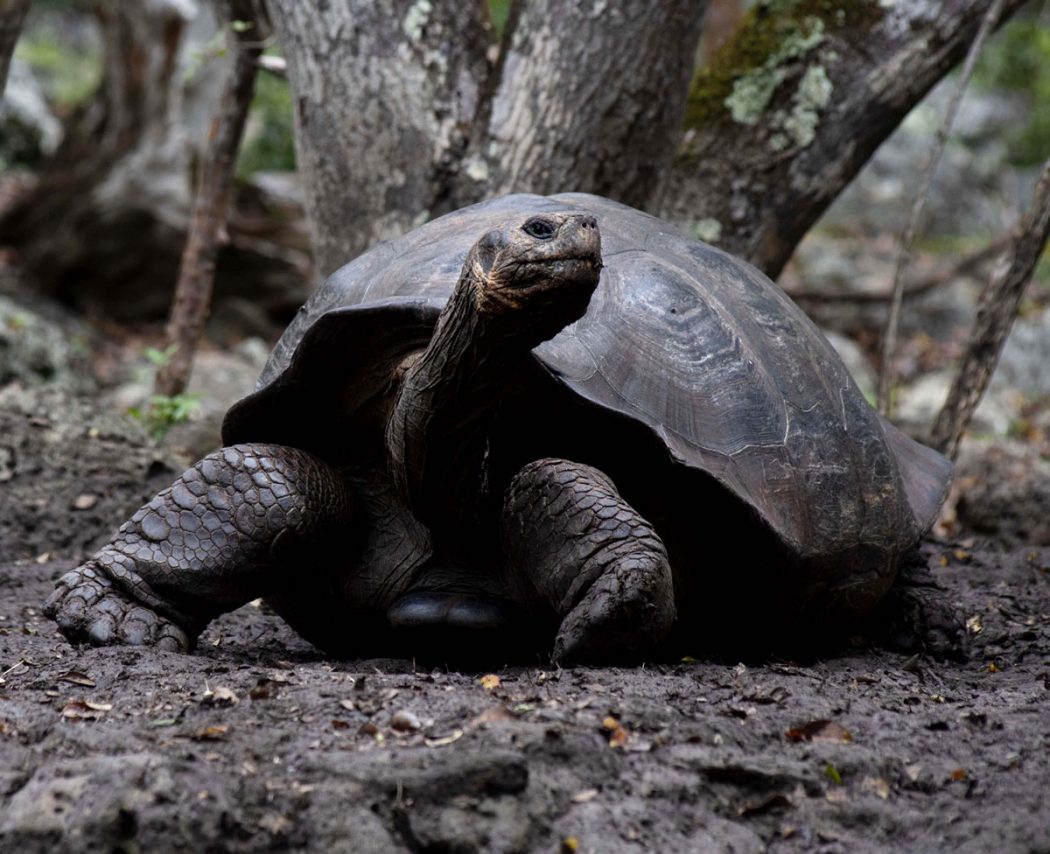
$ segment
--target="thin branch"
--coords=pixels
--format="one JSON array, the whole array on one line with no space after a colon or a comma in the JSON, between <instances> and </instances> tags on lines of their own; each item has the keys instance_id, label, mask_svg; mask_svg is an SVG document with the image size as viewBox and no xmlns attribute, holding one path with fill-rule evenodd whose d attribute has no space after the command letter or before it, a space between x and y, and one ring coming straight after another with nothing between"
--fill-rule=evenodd
<instances>
[{"instance_id":1,"label":"thin branch","mask_svg":"<svg viewBox=\"0 0 1050 854\"><path fill-rule=\"evenodd\" d=\"M932 440L937 447L953 459L957 455L960 439L987 387L1013 323L1018 313L1024 292L1050 236L1050 159L1044 165L1030 206L1018 226L1007 264L997 270L981 297L974 326L957 375L945 404L938 416L932 432Z\"/></svg>"},{"instance_id":2,"label":"thin branch","mask_svg":"<svg viewBox=\"0 0 1050 854\"><path fill-rule=\"evenodd\" d=\"M952 265L904 288L902 296L903 300L909 300L956 281L965 276L976 275L986 262L997 258L1003 253L1013 240L1013 230L998 236L988 244L964 256ZM807 290L787 290L788 295L796 302L815 304L883 304L892 300L892 294L863 292L852 293L834 292L823 292Z\"/></svg>"},{"instance_id":3,"label":"thin branch","mask_svg":"<svg viewBox=\"0 0 1050 854\"><path fill-rule=\"evenodd\" d=\"M158 370L155 382L155 394L167 396L177 395L185 390L210 306L220 236L227 218L236 159L253 94L258 62L264 43L260 33L264 23L252 0L229 0L228 44L232 60L221 106L213 120L206 152L200 167L192 219L183 255L166 331L166 345L172 352L169 361ZM231 22L249 24L235 26Z\"/></svg>"},{"instance_id":4,"label":"thin branch","mask_svg":"<svg viewBox=\"0 0 1050 854\"><path fill-rule=\"evenodd\" d=\"M969 50L957 85L937 134L924 170L922 185L914 201L909 220L901 238L900 247L894 274L891 304L883 337L883 346L878 389L878 409L885 416L889 416L891 408L890 395L893 378L892 360L896 350L901 308L904 290L904 272L910 260L912 247L929 194L934 174L942 156L963 95L970 79L979 53L1002 13L1003 0L994 0L984 16L977 34Z\"/></svg>"}]
</instances>

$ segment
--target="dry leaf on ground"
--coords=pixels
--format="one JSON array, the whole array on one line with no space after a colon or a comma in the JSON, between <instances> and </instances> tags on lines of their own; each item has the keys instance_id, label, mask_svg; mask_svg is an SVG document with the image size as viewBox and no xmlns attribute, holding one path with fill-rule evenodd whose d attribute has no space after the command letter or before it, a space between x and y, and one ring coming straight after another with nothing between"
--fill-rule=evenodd
<instances>
[{"instance_id":1,"label":"dry leaf on ground","mask_svg":"<svg viewBox=\"0 0 1050 854\"><path fill-rule=\"evenodd\" d=\"M849 743L853 741L853 736L847 729L834 721L826 720L815 720L801 726L789 729L785 734L786 739L795 742L801 742L822 741L838 743Z\"/></svg>"}]
</instances>

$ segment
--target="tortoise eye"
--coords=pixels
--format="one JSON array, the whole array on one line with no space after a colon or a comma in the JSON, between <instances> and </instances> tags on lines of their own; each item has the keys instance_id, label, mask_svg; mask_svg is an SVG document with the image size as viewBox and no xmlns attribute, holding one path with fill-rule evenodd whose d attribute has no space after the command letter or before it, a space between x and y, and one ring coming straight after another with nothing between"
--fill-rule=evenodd
<instances>
[{"instance_id":1,"label":"tortoise eye","mask_svg":"<svg viewBox=\"0 0 1050 854\"><path fill-rule=\"evenodd\" d=\"M523 231L532 237L542 240L547 240L554 236L557 230L557 225L550 220L542 217L533 217L526 221L522 227Z\"/></svg>"}]
</instances>

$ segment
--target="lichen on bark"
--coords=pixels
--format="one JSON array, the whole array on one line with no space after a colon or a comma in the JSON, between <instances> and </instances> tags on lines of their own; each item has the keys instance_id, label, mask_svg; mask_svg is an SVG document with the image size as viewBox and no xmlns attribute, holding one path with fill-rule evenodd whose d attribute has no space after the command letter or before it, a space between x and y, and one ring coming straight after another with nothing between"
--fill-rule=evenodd
<instances>
[{"instance_id":1,"label":"lichen on bark","mask_svg":"<svg viewBox=\"0 0 1050 854\"><path fill-rule=\"evenodd\" d=\"M833 85L822 65L813 65L806 70L792 98L792 105L790 111L779 111L774 118L774 124L781 128L770 137L770 145L777 151L785 150L793 145L801 148L809 145L815 138L820 111L828 104L833 90Z\"/></svg>"},{"instance_id":2,"label":"lichen on bark","mask_svg":"<svg viewBox=\"0 0 1050 854\"><path fill-rule=\"evenodd\" d=\"M756 125L779 86L789 74L784 65L791 60L802 57L824 39L824 24L818 17L807 17L801 23L800 27L787 34L778 47L760 67L743 72L734 82L732 91L723 101L735 122L751 126Z\"/></svg>"},{"instance_id":3,"label":"lichen on bark","mask_svg":"<svg viewBox=\"0 0 1050 854\"><path fill-rule=\"evenodd\" d=\"M716 122L732 121L750 126L756 125L772 101L779 87L792 76L792 67L824 43L828 37L847 28L870 24L882 16L884 11L877 0L762 0L748 12L734 36L723 45L693 80L685 120L686 128L697 128Z\"/></svg>"}]
</instances>

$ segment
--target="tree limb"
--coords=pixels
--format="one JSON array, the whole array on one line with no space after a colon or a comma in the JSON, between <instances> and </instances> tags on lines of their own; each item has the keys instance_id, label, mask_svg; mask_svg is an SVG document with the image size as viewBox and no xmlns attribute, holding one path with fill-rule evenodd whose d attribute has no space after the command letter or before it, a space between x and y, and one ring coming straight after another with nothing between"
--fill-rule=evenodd
<instances>
[{"instance_id":1,"label":"tree limb","mask_svg":"<svg viewBox=\"0 0 1050 854\"><path fill-rule=\"evenodd\" d=\"M799 241L883 141L938 80L964 56L992 0L936 0L921 3L864 1L828 4L814 0L779 0L754 4L737 32L693 82L686 117L686 134L662 207L663 214L776 278ZM1021 6L1025 0L1003 0L1003 20Z\"/></svg>"},{"instance_id":2,"label":"tree limb","mask_svg":"<svg viewBox=\"0 0 1050 854\"><path fill-rule=\"evenodd\" d=\"M1050 159L1044 165L1029 208L1017 228L1007 263L993 276L981 297L974 326L957 374L946 402L938 416L932 432L933 444L953 459L956 457L961 437L987 387L1019 309L1024 292L1050 236Z\"/></svg>"}]
</instances>

